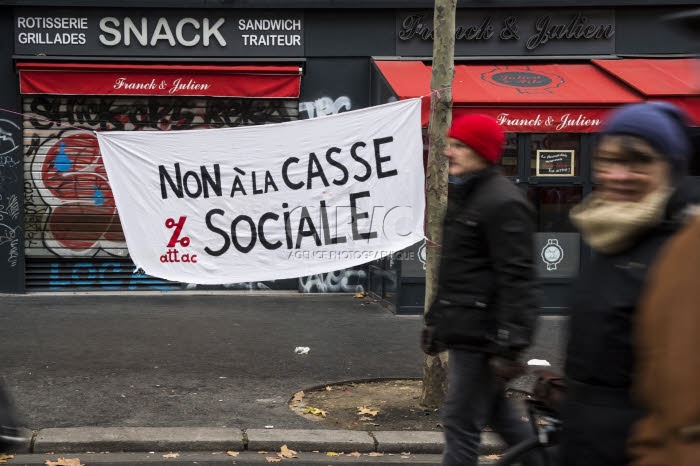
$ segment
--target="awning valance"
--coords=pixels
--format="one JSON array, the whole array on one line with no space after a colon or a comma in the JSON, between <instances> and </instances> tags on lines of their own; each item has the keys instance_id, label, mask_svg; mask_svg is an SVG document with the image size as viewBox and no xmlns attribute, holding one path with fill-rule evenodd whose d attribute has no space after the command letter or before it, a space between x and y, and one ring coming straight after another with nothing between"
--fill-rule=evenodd
<instances>
[{"instance_id":1,"label":"awning valance","mask_svg":"<svg viewBox=\"0 0 700 466\"><path fill-rule=\"evenodd\" d=\"M20 93L26 94L89 95L180 96L242 97L247 98L299 98L301 73L299 65L251 65L229 66L132 64L58 63L34 62L18 62L17 67L20 74Z\"/></svg>"},{"instance_id":2,"label":"awning valance","mask_svg":"<svg viewBox=\"0 0 700 466\"><path fill-rule=\"evenodd\" d=\"M606 113L616 106L643 100L638 94L594 65L593 64L504 64L500 65L466 64L456 64L452 91L454 116L466 113L484 113L492 116L500 121L506 132L590 132L597 131ZM428 125L431 66L420 61L374 61L377 67L399 99L427 96L423 101L422 123Z\"/></svg>"},{"instance_id":3,"label":"awning valance","mask_svg":"<svg viewBox=\"0 0 700 466\"><path fill-rule=\"evenodd\" d=\"M622 81L642 94L649 100L662 100L674 103L685 109L695 121L695 125L700 125L700 60L692 58L681 58L679 59L619 59L593 60L594 64Z\"/></svg>"}]
</instances>

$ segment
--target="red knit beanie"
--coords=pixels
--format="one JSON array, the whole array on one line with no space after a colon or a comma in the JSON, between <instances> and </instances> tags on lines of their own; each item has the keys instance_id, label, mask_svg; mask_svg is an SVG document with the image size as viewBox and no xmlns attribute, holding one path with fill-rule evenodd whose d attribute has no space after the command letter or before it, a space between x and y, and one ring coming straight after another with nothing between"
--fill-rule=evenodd
<instances>
[{"instance_id":1,"label":"red knit beanie","mask_svg":"<svg viewBox=\"0 0 700 466\"><path fill-rule=\"evenodd\" d=\"M448 136L462 141L490 163L497 163L501 158L505 141L505 136L503 130L496 120L491 117L480 114L471 114L459 117L454 120L448 132Z\"/></svg>"}]
</instances>

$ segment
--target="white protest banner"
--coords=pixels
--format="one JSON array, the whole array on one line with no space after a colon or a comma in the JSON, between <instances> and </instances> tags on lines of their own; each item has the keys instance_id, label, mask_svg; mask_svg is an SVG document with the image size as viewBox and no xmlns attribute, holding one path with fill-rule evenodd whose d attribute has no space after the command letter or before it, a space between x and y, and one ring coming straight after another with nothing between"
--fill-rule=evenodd
<instances>
[{"instance_id":1,"label":"white protest banner","mask_svg":"<svg viewBox=\"0 0 700 466\"><path fill-rule=\"evenodd\" d=\"M363 264L400 250L424 238L424 177L419 98L308 120L258 126L174 132L128 131L97 132L98 141L133 263L150 276L194 284L217 284L284 279L334 271Z\"/></svg>"}]
</instances>

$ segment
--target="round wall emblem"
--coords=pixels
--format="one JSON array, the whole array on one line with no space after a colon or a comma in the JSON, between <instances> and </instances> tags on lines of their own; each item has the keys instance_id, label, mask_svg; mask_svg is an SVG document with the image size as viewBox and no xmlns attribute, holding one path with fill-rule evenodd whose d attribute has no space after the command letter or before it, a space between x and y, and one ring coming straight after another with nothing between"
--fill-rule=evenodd
<instances>
[{"instance_id":1,"label":"round wall emblem","mask_svg":"<svg viewBox=\"0 0 700 466\"><path fill-rule=\"evenodd\" d=\"M558 239L548 239L547 243L544 247L541 252L541 256L543 260L547 266L547 271L556 270L558 265L563 259L564 255L564 251L558 243Z\"/></svg>"}]
</instances>

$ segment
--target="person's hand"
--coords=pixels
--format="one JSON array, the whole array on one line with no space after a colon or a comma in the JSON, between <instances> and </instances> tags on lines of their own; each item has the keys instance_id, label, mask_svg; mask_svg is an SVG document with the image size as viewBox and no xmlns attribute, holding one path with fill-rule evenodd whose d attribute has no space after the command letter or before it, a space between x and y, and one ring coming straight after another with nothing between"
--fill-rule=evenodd
<instances>
[{"instance_id":1,"label":"person's hand","mask_svg":"<svg viewBox=\"0 0 700 466\"><path fill-rule=\"evenodd\" d=\"M447 349L435 339L434 330L434 326L424 326L421 332L421 347L424 353L431 356L434 356Z\"/></svg>"},{"instance_id":2,"label":"person's hand","mask_svg":"<svg viewBox=\"0 0 700 466\"><path fill-rule=\"evenodd\" d=\"M489 359L489 365L492 373L495 378L504 383L521 376L526 373L526 366L515 359L511 359L500 356L491 356Z\"/></svg>"}]
</instances>

